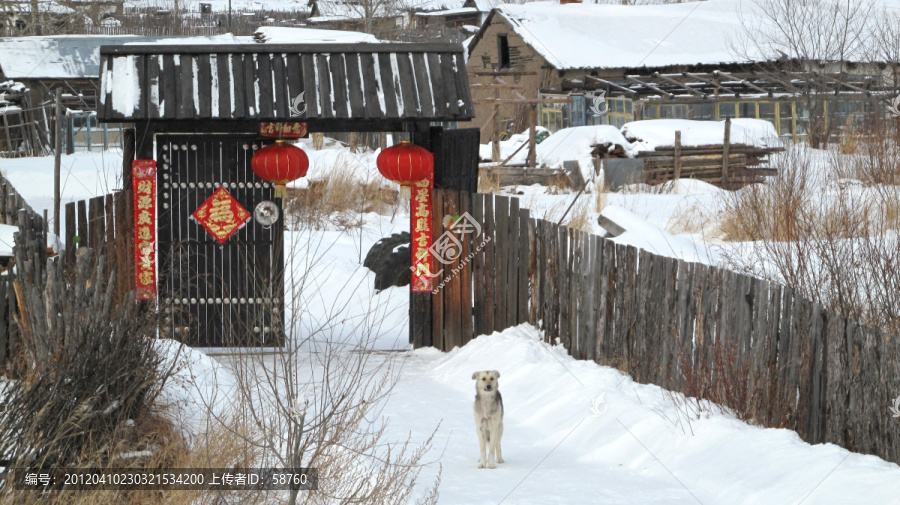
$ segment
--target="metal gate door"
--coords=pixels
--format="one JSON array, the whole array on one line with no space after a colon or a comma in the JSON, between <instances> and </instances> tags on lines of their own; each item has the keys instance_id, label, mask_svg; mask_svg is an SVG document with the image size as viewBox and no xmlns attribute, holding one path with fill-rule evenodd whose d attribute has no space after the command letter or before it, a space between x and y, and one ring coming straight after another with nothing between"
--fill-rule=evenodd
<instances>
[{"instance_id":1,"label":"metal gate door","mask_svg":"<svg viewBox=\"0 0 900 505\"><path fill-rule=\"evenodd\" d=\"M280 200L273 199L273 186L252 173L250 161L254 152L266 142L253 135L180 135L156 135L158 170L158 213L159 295L168 315L162 332L191 345L208 347L233 346L275 346L283 344L284 329L283 324L283 221L281 217L271 226L265 228L253 216L256 205L265 200L276 202L281 216ZM225 188L250 215L250 220L221 245L192 215L219 188Z\"/></svg>"}]
</instances>

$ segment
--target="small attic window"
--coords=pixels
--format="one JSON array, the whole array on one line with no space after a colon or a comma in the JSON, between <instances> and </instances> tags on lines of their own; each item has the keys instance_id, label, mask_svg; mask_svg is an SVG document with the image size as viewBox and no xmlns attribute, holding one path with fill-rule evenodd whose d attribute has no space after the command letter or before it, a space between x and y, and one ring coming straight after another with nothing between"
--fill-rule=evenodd
<instances>
[{"instance_id":1,"label":"small attic window","mask_svg":"<svg viewBox=\"0 0 900 505\"><path fill-rule=\"evenodd\" d=\"M508 36L505 34L498 34L498 49L500 68L510 68L510 53L509 49Z\"/></svg>"}]
</instances>

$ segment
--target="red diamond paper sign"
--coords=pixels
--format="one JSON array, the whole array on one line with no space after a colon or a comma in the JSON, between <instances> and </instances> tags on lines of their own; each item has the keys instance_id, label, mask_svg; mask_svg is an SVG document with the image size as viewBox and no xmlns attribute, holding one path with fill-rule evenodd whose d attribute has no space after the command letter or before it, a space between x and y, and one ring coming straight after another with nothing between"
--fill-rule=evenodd
<instances>
[{"instance_id":1,"label":"red diamond paper sign","mask_svg":"<svg viewBox=\"0 0 900 505\"><path fill-rule=\"evenodd\" d=\"M199 223L221 244L228 240L232 235L251 219L250 213L226 190L220 186L191 216Z\"/></svg>"}]
</instances>

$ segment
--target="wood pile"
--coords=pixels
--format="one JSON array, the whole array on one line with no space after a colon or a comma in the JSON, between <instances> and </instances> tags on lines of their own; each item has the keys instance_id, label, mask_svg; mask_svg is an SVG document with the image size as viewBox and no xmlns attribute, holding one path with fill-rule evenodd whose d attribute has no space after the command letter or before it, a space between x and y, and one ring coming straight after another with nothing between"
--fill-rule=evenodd
<instances>
[{"instance_id":1,"label":"wood pile","mask_svg":"<svg viewBox=\"0 0 900 505\"><path fill-rule=\"evenodd\" d=\"M770 167L768 157L773 153L783 151L783 148L762 148L744 145L730 145L726 157L724 145L709 145L694 147L681 147L679 155L680 161L680 170L676 166L676 147L659 147L653 151L640 152L637 157L644 160L644 169L645 181L649 184L659 184L676 178L697 179L728 189L737 189L748 184L763 182L765 177L777 175L777 169Z\"/></svg>"}]
</instances>

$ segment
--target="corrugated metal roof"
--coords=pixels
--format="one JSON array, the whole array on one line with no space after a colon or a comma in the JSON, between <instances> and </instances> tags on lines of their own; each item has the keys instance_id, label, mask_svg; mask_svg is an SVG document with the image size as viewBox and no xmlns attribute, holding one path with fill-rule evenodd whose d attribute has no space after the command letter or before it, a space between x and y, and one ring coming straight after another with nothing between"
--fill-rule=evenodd
<instances>
[{"instance_id":1,"label":"corrugated metal roof","mask_svg":"<svg viewBox=\"0 0 900 505\"><path fill-rule=\"evenodd\" d=\"M102 48L101 105L98 112L99 119L113 121L149 119L255 119L264 120L319 119L412 119L428 121L453 121L470 119L474 116L462 48L459 44L324 44L306 45L247 45L183 46L127 46Z\"/></svg>"}]
</instances>

